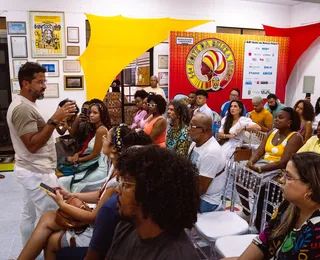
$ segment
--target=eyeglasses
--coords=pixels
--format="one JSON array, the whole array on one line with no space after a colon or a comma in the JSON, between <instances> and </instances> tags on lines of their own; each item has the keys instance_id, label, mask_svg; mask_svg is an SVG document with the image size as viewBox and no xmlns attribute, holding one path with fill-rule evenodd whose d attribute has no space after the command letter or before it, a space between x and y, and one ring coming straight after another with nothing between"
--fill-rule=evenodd
<instances>
[{"instance_id":1,"label":"eyeglasses","mask_svg":"<svg viewBox=\"0 0 320 260\"><path fill-rule=\"evenodd\" d=\"M231 97L239 97L239 96L234 94L230 94Z\"/></svg>"},{"instance_id":2,"label":"eyeglasses","mask_svg":"<svg viewBox=\"0 0 320 260\"><path fill-rule=\"evenodd\" d=\"M150 108L155 107L158 105L156 104L147 103L147 105L146 103L147 107L152 107Z\"/></svg>"},{"instance_id":3,"label":"eyeglasses","mask_svg":"<svg viewBox=\"0 0 320 260\"><path fill-rule=\"evenodd\" d=\"M128 190L130 186L134 186L137 184L133 182L130 182L124 181L123 177L119 177L118 179L119 185L120 183L119 188L120 186L121 190Z\"/></svg>"},{"instance_id":4,"label":"eyeglasses","mask_svg":"<svg viewBox=\"0 0 320 260\"><path fill-rule=\"evenodd\" d=\"M195 129L199 128L200 129L204 129L204 127L192 125L193 124L189 124L188 127L188 128Z\"/></svg>"},{"instance_id":5,"label":"eyeglasses","mask_svg":"<svg viewBox=\"0 0 320 260\"><path fill-rule=\"evenodd\" d=\"M288 171L282 171L282 178L283 176L284 180L293 181L301 180L300 181L302 180L299 178L293 178L292 176L288 175Z\"/></svg>"},{"instance_id":6,"label":"eyeglasses","mask_svg":"<svg viewBox=\"0 0 320 260\"><path fill-rule=\"evenodd\" d=\"M41 80L38 82L32 84L39 86L43 86L47 84L47 80Z\"/></svg>"}]
</instances>

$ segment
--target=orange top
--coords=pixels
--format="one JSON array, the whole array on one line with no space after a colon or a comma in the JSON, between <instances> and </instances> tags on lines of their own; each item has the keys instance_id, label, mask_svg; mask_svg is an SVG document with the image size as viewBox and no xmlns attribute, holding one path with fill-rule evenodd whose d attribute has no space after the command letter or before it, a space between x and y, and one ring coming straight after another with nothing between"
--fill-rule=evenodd
<instances>
[{"instance_id":1,"label":"orange top","mask_svg":"<svg viewBox=\"0 0 320 260\"><path fill-rule=\"evenodd\" d=\"M154 125L158 119L163 118L164 120L164 117L162 116L157 116L159 117L153 118L148 122L146 124L144 128L144 132L149 135L151 135L150 134L152 130ZM165 129L156 140L155 143L161 147L166 147L165 141L166 135L166 129Z\"/></svg>"}]
</instances>

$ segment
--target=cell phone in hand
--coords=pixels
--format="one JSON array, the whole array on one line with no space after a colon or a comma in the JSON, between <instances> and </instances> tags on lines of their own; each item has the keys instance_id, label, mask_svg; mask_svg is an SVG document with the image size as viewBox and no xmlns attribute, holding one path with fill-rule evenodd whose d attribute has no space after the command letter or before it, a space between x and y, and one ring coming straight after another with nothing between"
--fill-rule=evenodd
<instances>
[{"instance_id":1,"label":"cell phone in hand","mask_svg":"<svg viewBox=\"0 0 320 260\"><path fill-rule=\"evenodd\" d=\"M44 191L49 192L56 194L56 190L49 186L43 183L40 183L39 187L44 190Z\"/></svg>"}]
</instances>

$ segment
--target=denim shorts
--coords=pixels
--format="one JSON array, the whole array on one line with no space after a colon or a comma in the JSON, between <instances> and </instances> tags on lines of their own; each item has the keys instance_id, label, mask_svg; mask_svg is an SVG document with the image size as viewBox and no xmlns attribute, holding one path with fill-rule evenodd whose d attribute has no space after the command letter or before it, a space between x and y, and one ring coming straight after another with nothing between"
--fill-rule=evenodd
<instances>
[{"instance_id":1,"label":"denim shorts","mask_svg":"<svg viewBox=\"0 0 320 260\"><path fill-rule=\"evenodd\" d=\"M215 210L216 208L217 210L218 205L212 204L209 203L201 199L200 206L200 213L211 212Z\"/></svg>"}]
</instances>

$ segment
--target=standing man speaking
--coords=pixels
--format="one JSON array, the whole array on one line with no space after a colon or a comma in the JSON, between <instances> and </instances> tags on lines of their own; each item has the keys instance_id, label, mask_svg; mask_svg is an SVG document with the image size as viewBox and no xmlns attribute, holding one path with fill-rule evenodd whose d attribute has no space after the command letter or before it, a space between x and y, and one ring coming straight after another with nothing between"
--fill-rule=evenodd
<instances>
[{"instance_id":1,"label":"standing man speaking","mask_svg":"<svg viewBox=\"0 0 320 260\"><path fill-rule=\"evenodd\" d=\"M52 117L48 120L36 103L36 99L43 99L46 86L46 80L45 75L46 69L37 63L28 62L20 68L18 75L19 83L21 89L20 94L15 97L8 109L7 120L13 145L15 152L15 163L14 172L18 181L23 187L23 204L22 215L20 223L20 228L23 246L25 245L35 226L36 220L46 211L52 209L56 209L56 205L46 193L38 187L41 182L51 186L57 186L57 178L55 174L55 170L57 162L55 147L52 134L58 124L65 118L71 115L74 115L76 110L74 102L68 102L63 107L59 107Z\"/></svg>"}]
</instances>

